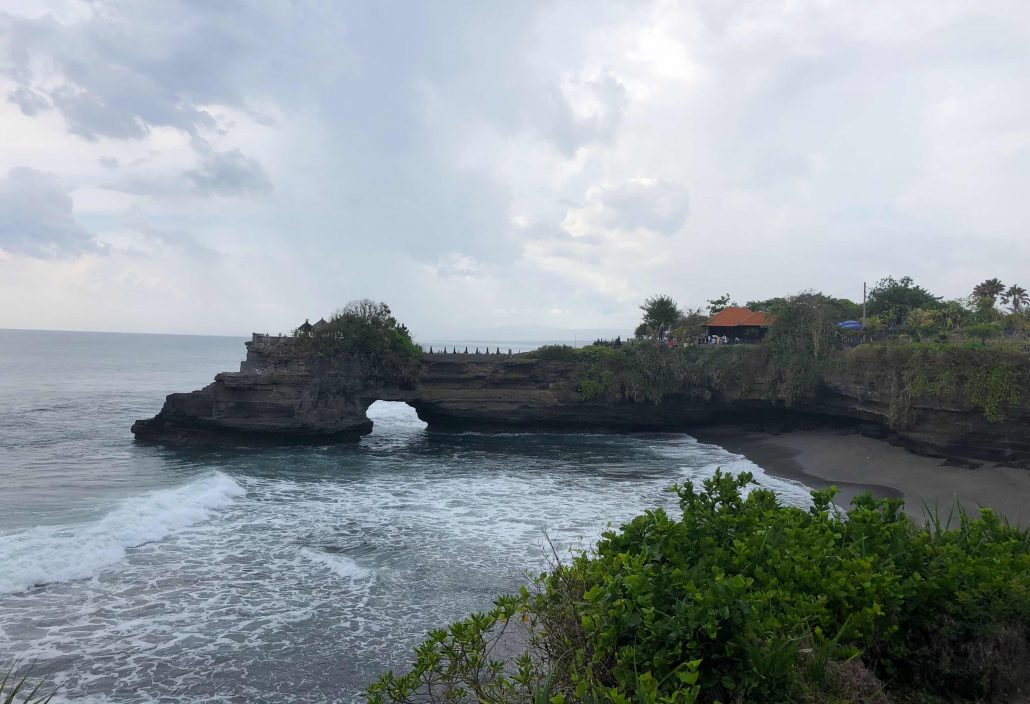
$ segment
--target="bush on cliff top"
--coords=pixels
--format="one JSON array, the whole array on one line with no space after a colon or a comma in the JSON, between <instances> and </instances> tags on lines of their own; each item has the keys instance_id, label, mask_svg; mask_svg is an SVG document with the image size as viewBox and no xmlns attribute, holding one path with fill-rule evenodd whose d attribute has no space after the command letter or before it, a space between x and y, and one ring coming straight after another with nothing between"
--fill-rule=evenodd
<instances>
[{"instance_id":1,"label":"bush on cliff top","mask_svg":"<svg viewBox=\"0 0 1030 704\"><path fill-rule=\"evenodd\" d=\"M417 374L422 349L414 343L406 326L397 322L387 304L362 299L351 303L332 315L327 325L298 336L302 343L327 356L346 354L363 355L373 366L393 381L409 381Z\"/></svg>"},{"instance_id":2,"label":"bush on cliff top","mask_svg":"<svg viewBox=\"0 0 1030 704\"><path fill-rule=\"evenodd\" d=\"M697 702L886 702L888 696L905 701L1014 701L1026 694L1030 669L1030 535L1001 521L987 509L976 518L960 514L956 529L934 523L919 529L901 511L900 501L858 497L845 517L831 508L832 491L813 492L814 506L808 510L781 506L772 492L752 487L752 476L717 474L699 487L678 487L680 514L675 518L658 508L605 535L596 548L536 578L531 588L497 600L494 609L428 634L409 673L385 675L368 689L369 702L590 702L674 704ZM513 627L523 632L523 639L509 637Z\"/></svg>"}]
</instances>

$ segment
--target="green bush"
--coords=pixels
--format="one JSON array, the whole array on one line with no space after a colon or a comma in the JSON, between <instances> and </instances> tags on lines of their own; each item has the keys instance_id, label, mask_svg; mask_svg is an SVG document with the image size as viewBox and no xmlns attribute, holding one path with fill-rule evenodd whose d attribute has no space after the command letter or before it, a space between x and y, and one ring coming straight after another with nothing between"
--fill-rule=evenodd
<instances>
[{"instance_id":1,"label":"green bush","mask_svg":"<svg viewBox=\"0 0 1030 704\"><path fill-rule=\"evenodd\" d=\"M568 345L544 345L527 354L546 362L575 362L578 358L578 352L576 348Z\"/></svg>"},{"instance_id":2,"label":"green bush","mask_svg":"<svg viewBox=\"0 0 1030 704\"><path fill-rule=\"evenodd\" d=\"M901 501L859 497L845 516L831 507L832 490L814 492L810 510L781 506L772 492L752 487L752 476L717 474L699 487L678 487L680 515L674 518L661 509L649 511L603 537L594 551L557 565L517 595L498 599L494 609L433 633L416 651L415 666L404 675L387 674L368 689L370 703L419 701L675 703L706 702L886 702L884 691L912 701L1004 701L1026 696L1030 669L1030 535L1001 521L986 508L977 518L959 513L957 526L949 529L939 519L919 528L901 512ZM511 639L512 624L524 637Z\"/></svg>"},{"instance_id":3,"label":"green bush","mask_svg":"<svg viewBox=\"0 0 1030 704\"><path fill-rule=\"evenodd\" d=\"M359 356L365 359L373 369L392 382L410 383L418 376L421 359L422 349L414 343L406 326L397 322L386 304L363 299L352 302L332 315L327 325L309 332L298 332L297 339L301 345L327 358L343 356Z\"/></svg>"}]
</instances>

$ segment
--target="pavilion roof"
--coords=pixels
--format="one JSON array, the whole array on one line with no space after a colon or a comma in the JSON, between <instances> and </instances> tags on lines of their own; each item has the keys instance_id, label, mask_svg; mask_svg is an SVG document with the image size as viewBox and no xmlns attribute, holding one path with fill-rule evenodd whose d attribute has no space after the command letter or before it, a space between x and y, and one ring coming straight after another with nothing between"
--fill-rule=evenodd
<instances>
[{"instance_id":1,"label":"pavilion roof","mask_svg":"<svg viewBox=\"0 0 1030 704\"><path fill-rule=\"evenodd\" d=\"M746 307L730 306L712 316L707 323L708 326L717 327L754 326L764 327L769 325L769 317L767 313L760 311L753 311Z\"/></svg>"}]
</instances>

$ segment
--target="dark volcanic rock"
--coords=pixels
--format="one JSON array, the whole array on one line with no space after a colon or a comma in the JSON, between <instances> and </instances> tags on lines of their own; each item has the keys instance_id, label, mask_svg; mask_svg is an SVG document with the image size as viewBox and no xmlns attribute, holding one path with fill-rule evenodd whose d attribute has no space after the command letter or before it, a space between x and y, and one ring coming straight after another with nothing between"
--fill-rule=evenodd
<instances>
[{"instance_id":1,"label":"dark volcanic rock","mask_svg":"<svg viewBox=\"0 0 1030 704\"><path fill-rule=\"evenodd\" d=\"M669 395L659 404L618 401L584 401L576 391L576 373L573 363L541 360L532 355L424 354L418 382L406 387L385 380L367 361L357 356L327 359L299 347L292 338L270 338L254 335L239 372L218 374L212 384L195 392L170 394L158 416L136 422L131 429L138 439L176 444L320 442L354 439L372 430L365 411L375 400L407 401L431 429L476 430L553 430L619 432L650 431L684 431L703 424L730 422L775 433L824 425L887 439L921 453L1015 462L1030 460L1030 407L1015 406L1005 422L990 423L976 407L958 402L912 402L905 428L891 428L892 386L883 379L824 379L817 391L788 408L759 383L748 391L729 392L703 388Z\"/></svg>"},{"instance_id":2,"label":"dark volcanic rock","mask_svg":"<svg viewBox=\"0 0 1030 704\"><path fill-rule=\"evenodd\" d=\"M256 336L247 346L247 356L239 372L217 374L213 383L198 391L170 394L159 414L150 420L138 420L131 428L137 439L189 445L220 444L226 442L320 442L356 438L371 431L373 425L364 412L377 397L379 386L365 365L357 358L336 359L332 364L315 356L301 353L291 338L260 338Z\"/></svg>"}]
</instances>

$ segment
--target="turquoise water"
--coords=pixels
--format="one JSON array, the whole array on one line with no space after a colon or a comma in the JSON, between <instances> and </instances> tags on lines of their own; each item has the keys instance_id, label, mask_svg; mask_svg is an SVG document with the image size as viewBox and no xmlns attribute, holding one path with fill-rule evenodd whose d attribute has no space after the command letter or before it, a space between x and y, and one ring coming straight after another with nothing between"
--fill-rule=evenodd
<instances>
[{"instance_id":1,"label":"turquoise water","mask_svg":"<svg viewBox=\"0 0 1030 704\"><path fill-rule=\"evenodd\" d=\"M431 434L405 404L377 403L368 411L376 430L354 445L212 452L178 451L136 444L128 430L133 420L157 413L166 393L200 388L219 371L237 369L245 348L237 338L0 331L0 665L15 658L36 662L36 672L65 683L57 702L284 702L353 701L368 682L389 667L403 667L424 631L489 605L493 596L521 584L524 570L544 567L548 536L561 547L590 545L609 522L616 524L653 505L669 505L668 485L709 475L717 467L751 471L791 503L807 503L805 487L768 476L748 460L685 435Z\"/></svg>"}]
</instances>

